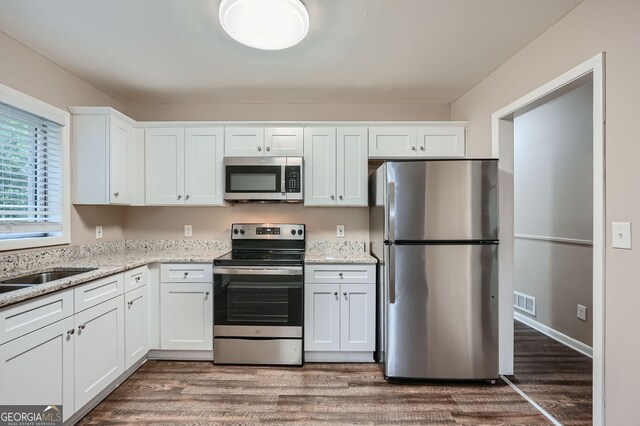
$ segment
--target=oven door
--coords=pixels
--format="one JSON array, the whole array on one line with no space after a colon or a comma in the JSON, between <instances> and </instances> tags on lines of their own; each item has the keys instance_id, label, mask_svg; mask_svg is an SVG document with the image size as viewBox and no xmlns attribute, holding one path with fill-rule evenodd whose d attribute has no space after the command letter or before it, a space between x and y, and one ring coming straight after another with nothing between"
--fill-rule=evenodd
<instances>
[{"instance_id":1,"label":"oven door","mask_svg":"<svg viewBox=\"0 0 640 426\"><path fill-rule=\"evenodd\" d=\"M298 338L302 337L303 312L303 267L260 268L242 267L214 267L214 337L254 337L263 338L267 337Z\"/></svg>"}]
</instances>

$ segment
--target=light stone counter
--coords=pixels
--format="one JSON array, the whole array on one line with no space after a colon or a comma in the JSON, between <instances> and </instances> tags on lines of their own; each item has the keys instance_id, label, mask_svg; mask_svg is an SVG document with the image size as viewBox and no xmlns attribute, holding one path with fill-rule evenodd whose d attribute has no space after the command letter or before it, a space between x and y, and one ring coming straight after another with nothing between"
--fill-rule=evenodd
<instances>
[{"instance_id":1,"label":"light stone counter","mask_svg":"<svg viewBox=\"0 0 640 426\"><path fill-rule=\"evenodd\" d=\"M305 256L305 264L374 264L378 262L375 258L364 251L365 247L365 243L361 241L308 241Z\"/></svg>"},{"instance_id":2,"label":"light stone counter","mask_svg":"<svg viewBox=\"0 0 640 426\"><path fill-rule=\"evenodd\" d=\"M74 246L9 255L0 257L0 281L19 276L27 275L44 271L74 268L98 268L92 271L11 292L0 294L0 308L9 305L88 282L103 277L152 263L213 263L214 259L230 251L229 241L187 240L144 240L142 241L122 241L85 246Z\"/></svg>"}]
</instances>

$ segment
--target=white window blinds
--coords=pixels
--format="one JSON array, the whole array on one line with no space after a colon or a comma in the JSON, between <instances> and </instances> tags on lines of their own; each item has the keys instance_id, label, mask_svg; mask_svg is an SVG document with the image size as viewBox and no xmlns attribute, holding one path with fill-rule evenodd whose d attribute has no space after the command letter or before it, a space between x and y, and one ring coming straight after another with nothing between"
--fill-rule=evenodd
<instances>
[{"instance_id":1,"label":"white window blinds","mask_svg":"<svg viewBox=\"0 0 640 426\"><path fill-rule=\"evenodd\" d=\"M0 102L0 239L7 239L45 237L61 235L62 227L62 182L61 125Z\"/></svg>"}]
</instances>

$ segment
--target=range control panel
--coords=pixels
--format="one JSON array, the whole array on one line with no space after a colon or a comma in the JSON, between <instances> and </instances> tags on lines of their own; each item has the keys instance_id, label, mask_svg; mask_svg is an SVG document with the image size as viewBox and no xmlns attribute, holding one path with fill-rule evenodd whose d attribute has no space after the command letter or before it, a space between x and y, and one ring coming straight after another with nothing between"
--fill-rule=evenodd
<instances>
[{"instance_id":1,"label":"range control panel","mask_svg":"<svg viewBox=\"0 0 640 426\"><path fill-rule=\"evenodd\" d=\"M231 230L231 239L269 239L292 240L305 240L305 224L233 224Z\"/></svg>"}]
</instances>

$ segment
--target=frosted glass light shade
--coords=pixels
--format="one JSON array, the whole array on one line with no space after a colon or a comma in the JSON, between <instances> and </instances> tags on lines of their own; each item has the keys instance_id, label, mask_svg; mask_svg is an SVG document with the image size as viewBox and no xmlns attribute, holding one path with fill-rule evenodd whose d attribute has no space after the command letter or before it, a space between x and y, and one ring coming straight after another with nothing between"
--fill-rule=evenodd
<instances>
[{"instance_id":1,"label":"frosted glass light shade","mask_svg":"<svg viewBox=\"0 0 640 426\"><path fill-rule=\"evenodd\" d=\"M303 4L298 0L222 0L219 9L219 19L224 30L234 39L243 44L254 48L266 50L278 50L287 48L297 44L305 38L309 28L309 15Z\"/></svg>"}]
</instances>

